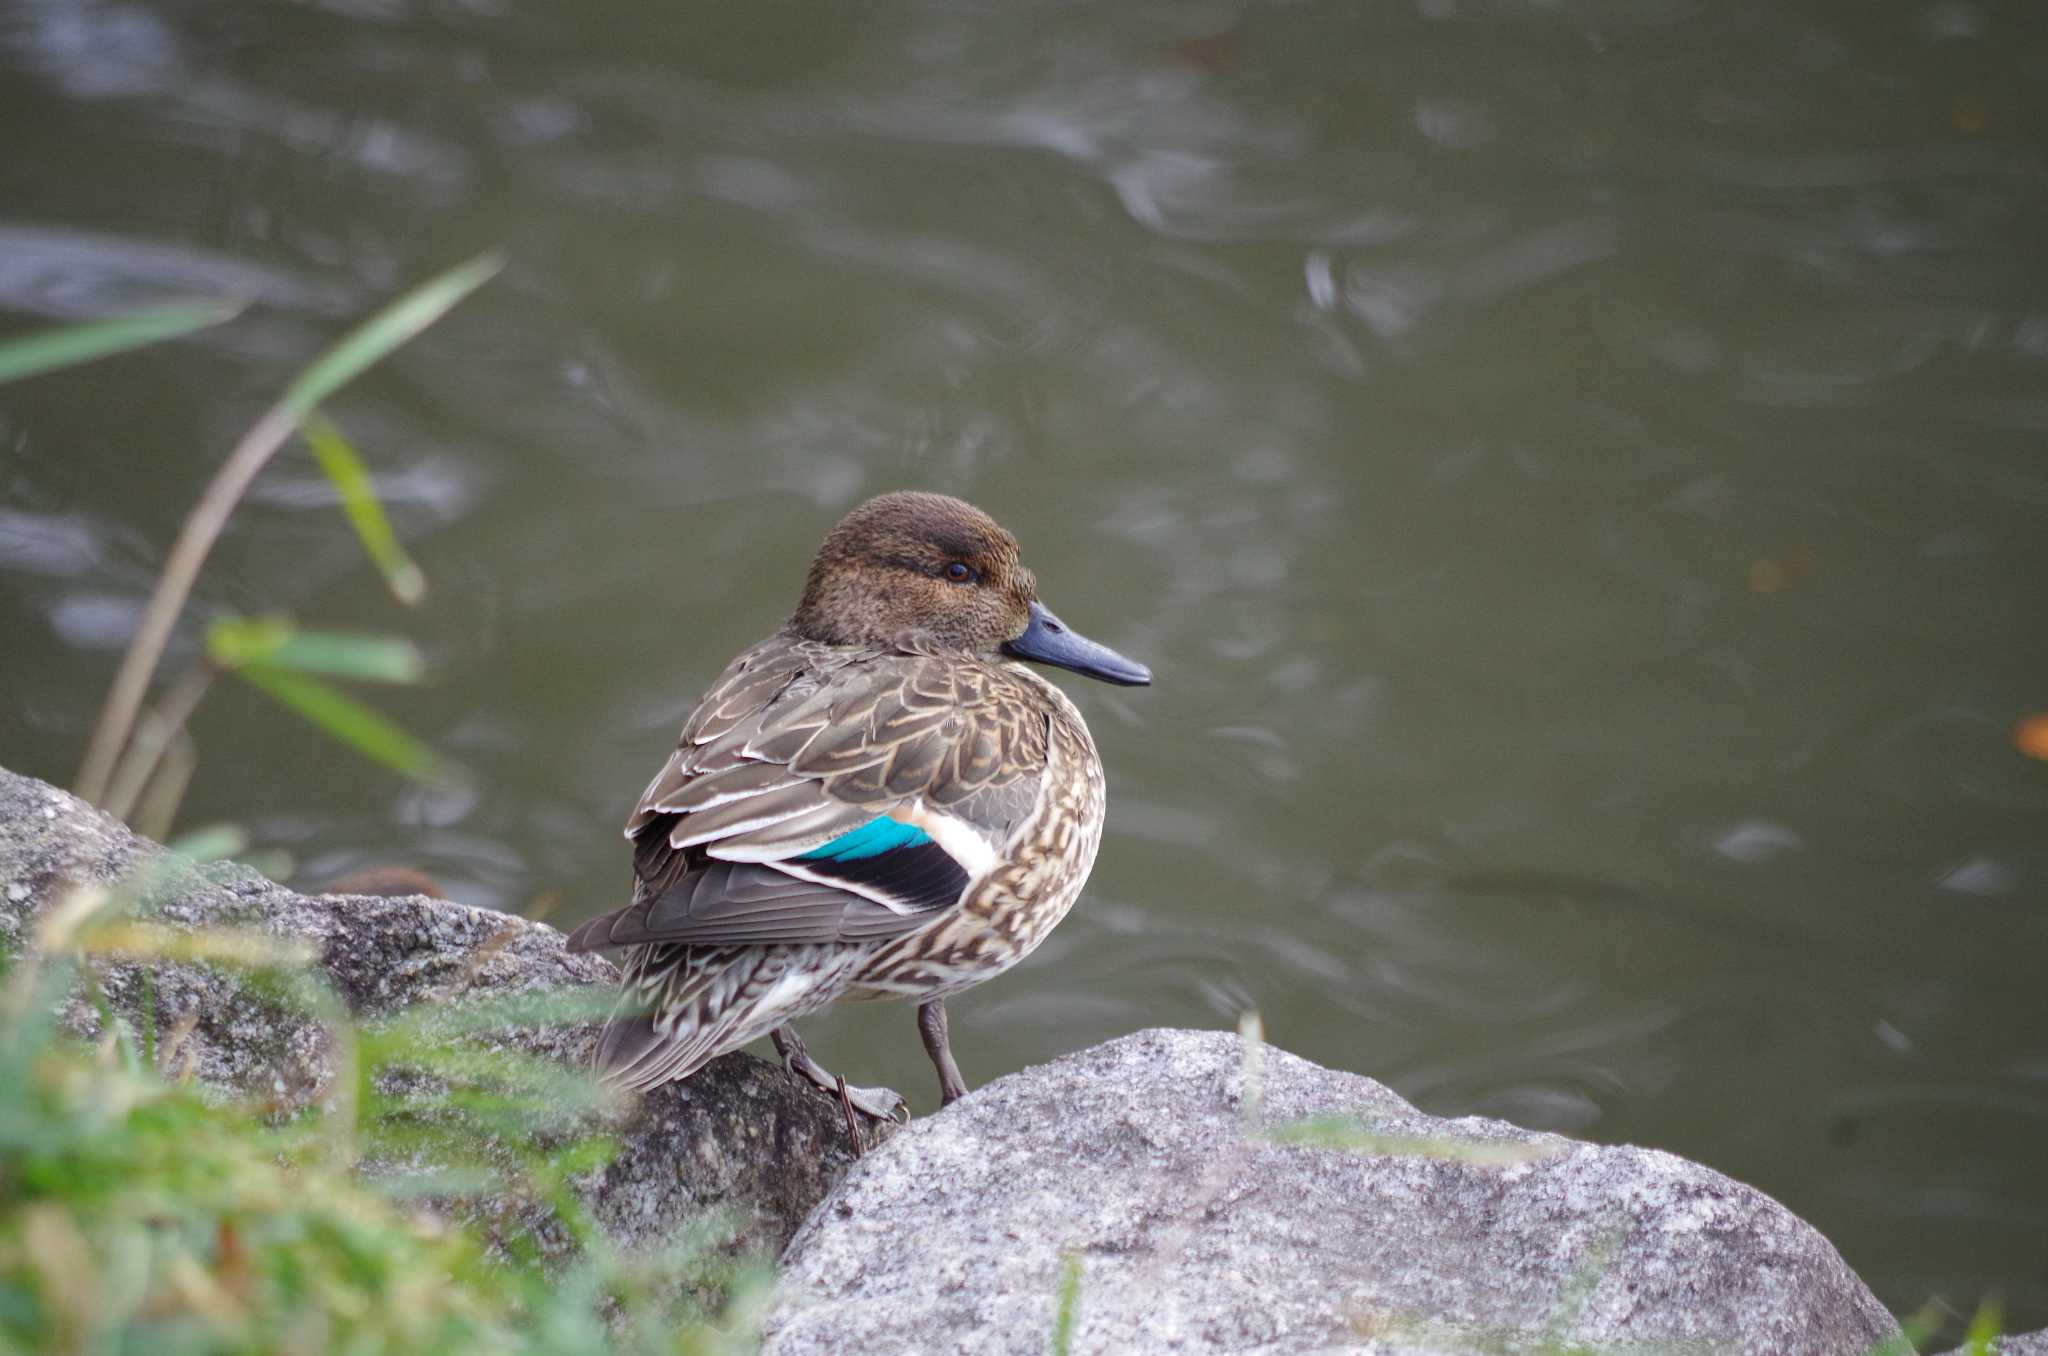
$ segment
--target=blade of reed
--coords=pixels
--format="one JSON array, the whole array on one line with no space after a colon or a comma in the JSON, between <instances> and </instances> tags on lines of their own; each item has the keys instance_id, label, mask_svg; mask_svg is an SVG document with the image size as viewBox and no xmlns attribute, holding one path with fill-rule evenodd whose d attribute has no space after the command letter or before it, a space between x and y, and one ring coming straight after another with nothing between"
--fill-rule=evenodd
<instances>
[{"instance_id":1,"label":"blade of reed","mask_svg":"<svg viewBox=\"0 0 2048 1356\"><path fill-rule=\"evenodd\" d=\"M206 634L207 657L221 668L234 669L253 663L338 678L401 684L417 683L425 667L418 649L406 638L373 634L300 630L287 619L228 617L212 622Z\"/></svg>"},{"instance_id":2,"label":"blade of reed","mask_svg":"<svg viewBox=\"0 0 2048 1356\"><path fill-rule=\"evenodd\" d=\"M421 332L501 270L506 260L501 252L492 251L449 269L408 292L351 332L319 358L288 386L278 405L297 423L305 420L332 394Z\"/></svg>"},{"instance_id":3,"label":"blade of reed","mask_svg":"<svg viewBox=\"0 0 2048 1356\"><path fill-rule=\"evenodd\" d=\"M235 670L240 677L362 755L405 776L422 781L448 780L451 770L429 747L383 716L318 678L263 663L249 663Z\"/></svg>"},{"instance_id":4,"label":"blade of reed","mask_svg":"<svg viewBox=\"0 0 2048 1356\"><path fill-rule=\"evenodd\" d=\"M503 266L503 256L494 251L448 270L405 294L339 341L288 387L284 396L249 429L210 483L182 526L106 699L74 786L80 797L97 805L132 729L165 646L203 562L244 492L264 465L311 411L348 381L413 336L494 275Z\"/></svg>"},{"instance_id":5,"label":"blade of reed","mask_svg":"<svg viewBox=\"0 0 2048 1356\"><path fill-rule=\"evenodd\" d=\"M376 495L365 461L334 423L316 411L305 420L301 430L326 476L341 498L343 510L371 562L376 566L394 597L407 606L417 605L425 596L424 574L403 549Z\"/></svg>"},{"instance_id":6,"label":"blade of reed","mask_svg":"<svg viewBox=\"0 0 2048 1356\"><path fill-rule=\"evenodd\" d=\"M62 369L174 338L230 320L244 309L241 303L197 302L166 305L123 316L69 325L0 342L0 384Z\"/></svg>"}]
</instances>

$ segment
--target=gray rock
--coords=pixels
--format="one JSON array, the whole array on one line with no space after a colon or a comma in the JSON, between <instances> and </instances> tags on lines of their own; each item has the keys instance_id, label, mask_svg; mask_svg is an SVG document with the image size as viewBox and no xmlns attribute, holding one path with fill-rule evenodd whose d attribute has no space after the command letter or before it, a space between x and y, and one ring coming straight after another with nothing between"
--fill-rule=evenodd
<instances>
[{"instance_id":1,"label":"gray rock","mask_svg":"<svg viewBox=\"0 0 2048 1356\"><path fill-rule=\"evenodd\" d=\"M1994 1340L1989 1344L1989 1356L2048 1356L2048 1329L2026 1334L2007 1335ZM1958 1348L1946 1356L1968 1356L1967 1348Z\"/></svg>"},{"instance_id":2,"label":"gray rock","mask_svg":"<svg viewBox=\"0 0 2048 1356\"><path fill-rule=\"evenodd\" d=\"M1045 1352L1067 1258L1079 1262L1072 1350L1079 1353L1368 1351L1382 1353L1567 1351L1866 1356L1899 1328L1823 1237L1764 1194L1666 1152L1587 1144L1477 1118L1445 1120L1423 1115L1381 1086L1219 1033L1147 1031L1000 1080L903 1132L856 1165L790 1244L765 1346L775 1356L847 1352Z\"/></svg>"},{"instance_id":3,"label":"gray rock","mask_svg":"<svg viewBox=\"0 0 2048 1356\"><path fill-rule=\"evenodd\" d=\"M59 789L0 768L0 950L17 951L32 943L37 919L74 884L154 878L143 915L180 933L234 927L309 949L340 999L358 1016L378 1016L420 1003L453 1014L470 997L616 983L616 969L600 957L566 953L561 934L543 923L424 897L304 896L242 868L176 869L158 847ZM661 1241L708 1210L723 1211L738 1228L736 1246L775 1252L852 1161L837 1105L779 1068L749 1055L734 1054L645 1098L611 1130L624 1144L614 1163L582 1185L597 1217L620 1242L632 1247ZM161 1061L208 1084L295 1106L323 1096L331 1074L323 1025L280 1006L233 971L156 961L95 964L96 979L114 1011L138 1030L151 993ZM588 1024L505 1033L505 1042L581 1065L588 1060L596 1032ZM97 1032L99 1013L80 998L70 1006L70 1023L86 1035Z\"/></svg>"}]
</instances>

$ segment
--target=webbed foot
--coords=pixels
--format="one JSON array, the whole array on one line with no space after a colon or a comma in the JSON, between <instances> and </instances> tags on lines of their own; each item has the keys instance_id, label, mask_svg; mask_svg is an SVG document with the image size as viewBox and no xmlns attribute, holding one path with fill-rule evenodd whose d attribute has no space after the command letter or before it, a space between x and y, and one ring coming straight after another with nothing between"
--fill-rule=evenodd
<instances>
[{"instance_id":1,"label":"webbed foot","mask_svg":"<svg viewBox=\"0 0 2048 1356\"><path fill-rule=\"evenodd\" d=\"M874 1119L909 1122L908 1104L901 1095L886 1087L861 1087L846 1084L843 1079L829 1073L813 1059L792 1027L784 1026L772 1032L772 1039L788 1070L804 1078L818 1088Z\"/></svg>"},{"instance_id":2,"label":"webbed foot","mask_svg":"<svg viewBox=\"0 0 2048 1356\"><path fill-rule=\"evenodd\" d=\"M907 1124L909 1117L907 1103L901 1095L886 1087L862 1087L846 1085L842 1081L836 1090L842 1092L845 1100L858 1110L878 1120L893 1120Z\"/></svg>"}]
</instances>

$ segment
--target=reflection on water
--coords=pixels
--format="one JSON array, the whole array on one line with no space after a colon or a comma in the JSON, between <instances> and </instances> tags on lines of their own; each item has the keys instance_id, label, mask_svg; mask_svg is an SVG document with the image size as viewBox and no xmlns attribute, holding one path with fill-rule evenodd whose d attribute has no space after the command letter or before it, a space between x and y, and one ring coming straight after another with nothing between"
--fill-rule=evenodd
<instances>
[{"instance_id":1,"label":"reflection on water","mask_svg":"<svg viewBox=\"0 0 2048 1356\"><path fill-rule=\"evenodd\" d=\"M820 531L859 495L918 484L978 499L1020 533L1054 607L1160 674L1143 695L1077 686L1112 778L1110 831L1088 900L1027 966L957 1005L957 1048L978 1080L1146 1024L1225 1025L1253 1006L1282 1045L1387 1080L1428 1107L1673 1148L1759 1184L1822 1226L1895 1307L2002 1292L2015 1321L2048 1325L2041 974L2048 952L2048 765L2014 748L2016 723L2046 707L2048 313L2038 227L2048 195L2048 45L2023 10L1950 0L1880 12L1818 0L1764 8L1440 0L1397 6L759 6L435 7L28 0L0 20L0 308L10 326L201 293L249 300L245 318L174 347L0 392L0 633L10 638L0 760L61 779L180 513L238 429L342 321L402 282L501 242L514 262L499 283L336 404L434 587L419 615L393 618L312 468L285 458L262 480L201 584L201 607L286 608L326 625L409 629L433 652L439 682L392 708L485 776L464 794L394 786L241 692L210 699L189 819L238 818L318 879L371 860L422 864L465 900L577 919L616 903L627 865L615 830L704 682L787 611ZM908 1011L876 1007L816 1022L820 1058L929 1097Z\"/></svg>"}]
</instances>

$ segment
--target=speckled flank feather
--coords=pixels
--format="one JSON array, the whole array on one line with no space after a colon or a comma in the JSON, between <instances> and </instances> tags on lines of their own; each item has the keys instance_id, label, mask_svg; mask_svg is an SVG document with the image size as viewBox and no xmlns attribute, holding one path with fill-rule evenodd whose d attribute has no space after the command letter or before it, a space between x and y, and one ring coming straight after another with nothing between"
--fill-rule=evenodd
<instances>
[{"instance_id":1,"label":"speckled flank feather","mask_svg":"<svg viewBox=\"0 0 2048 1356\"><path fill-rule=\"evenodd\" d=\"M633 902L576 929L571 949L626 945L626 988L598 1056L611 1078L639 1089L686 1077L709 1060L841 999L943 998L1006 970L1032 951L1079 897L1099 845L1104 804L1101 762L1079 713L1057 687L995 649L1018 630L1036 584L1015 560L1015 543L975 509L933 496L906 496L914 515L945 504L936 570L959 558L974 560L976 589L927 588L923 576L890 563L917 548L916 524L847 535L844 523L826 543L796 621L737 657L689 715L674 753L645 789L625 829L635 848ZM839 602L845 633L802 621L816 595ZM993 619L947 612L955 596L988 610L988 580L1004 591ZM844 569L831 568L834 549L853 554ZM974 554L973 527L989 548Z\"/></svg>"}]
</instances>

